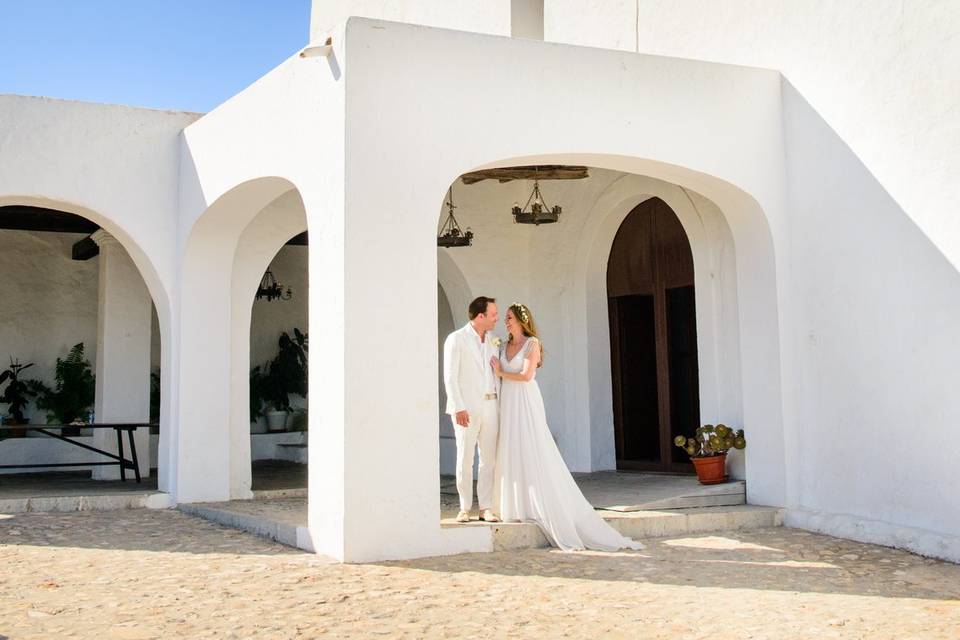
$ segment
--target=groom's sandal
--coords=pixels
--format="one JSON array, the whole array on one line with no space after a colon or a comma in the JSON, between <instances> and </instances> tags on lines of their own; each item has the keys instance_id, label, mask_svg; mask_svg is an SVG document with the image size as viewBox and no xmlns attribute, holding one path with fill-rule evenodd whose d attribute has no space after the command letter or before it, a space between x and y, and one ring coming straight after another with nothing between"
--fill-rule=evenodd
<instances>
[{"instance_id":1,"label":"groom's sandal","mask_svg":"<svg viewBox=\"0 0 960 640\"><path fill-rule=\"evenodd\" d=\"M465 523L470 521L470 517L468 512L461 510L456 517L456 521L460 523Z\"/></svg>"},{"instance_id":2,"label":"groom's sandal","mask_svg":"<svg viewBox=\"0 0 960 640\"><path fill-rule=\"evenodd\" d=\"M500 522L500 518L496 516L491 509L486 509L482 511L479 520L492 523L496 523Z\"/></svg>"}]
</instances>

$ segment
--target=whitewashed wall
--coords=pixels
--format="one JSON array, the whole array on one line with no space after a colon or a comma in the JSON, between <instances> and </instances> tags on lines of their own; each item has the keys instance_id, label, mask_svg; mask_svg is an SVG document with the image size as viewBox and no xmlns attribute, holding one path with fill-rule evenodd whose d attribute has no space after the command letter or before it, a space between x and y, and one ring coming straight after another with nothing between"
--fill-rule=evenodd
<instances>
[{"instance_id":1,"label":"whitewashed wall","mask_svg":"<svg viewBox=\"0 0 960 640\"><path fill-rule=\"evenodd\" d=\"M954 346L960 335L960 149L960 95L955 78L960 62L960 14L956 3L882 0L866 3L774 0L648 0L614 3L579 0L546 0L546 39L775 69L782 72L792 264L789 289L789 368L800 376L789 392L790 421L797 425L788 444L793 480L789 523L875 542L894 543L936 555L960 559L960 505L951 497L952 463L960 448L951 434L960 415Z\"/></svg>"},{"instance_id":2,"label":"whitewashed wall","mask_svg":"<svg viewBox=\"0 0 960 640\"><path fill-rule=\"evenodd\" d=\"M320 35L353 16L375 18L400 22L501 35L511 35L511 4L517 0L444 0L440 2L413 2L390 0L313 0L311 15L311 41L317 43Z\"/></svg>"},{"instance_id":3,"label":"whitewashed wall","mask_svg":"<svg viewBox=\"0 0 960 640\"><path fill-rule=\"evenodd\" d=\"M722 2L706 0L545 0L546 39L778 70L846 144L905 211L954 265L960 265L960 221L949 213L960 205L960 97L955 78L960 62L960 14L954 1L874 0L868 3L839 3L828 0L726 0Z\"/></svg>"}]
</instances>

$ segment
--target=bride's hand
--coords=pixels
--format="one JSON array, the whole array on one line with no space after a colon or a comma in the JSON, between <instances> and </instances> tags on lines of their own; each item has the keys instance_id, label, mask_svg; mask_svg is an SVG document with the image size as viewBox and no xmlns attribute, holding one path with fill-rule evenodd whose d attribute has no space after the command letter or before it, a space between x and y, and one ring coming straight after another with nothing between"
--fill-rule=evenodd
<instances>
[{"instance_id":1,"label":"bride's hand","mask_svg":"<svg viewBox=\"0 0 960 640\"><path fill-rule=\"evenodd\" d=\"M499 358L494 356L495 357L491 357L490 363L495 375L499 376L501 372L501 366Z\"/></svg>"}]
</instances>

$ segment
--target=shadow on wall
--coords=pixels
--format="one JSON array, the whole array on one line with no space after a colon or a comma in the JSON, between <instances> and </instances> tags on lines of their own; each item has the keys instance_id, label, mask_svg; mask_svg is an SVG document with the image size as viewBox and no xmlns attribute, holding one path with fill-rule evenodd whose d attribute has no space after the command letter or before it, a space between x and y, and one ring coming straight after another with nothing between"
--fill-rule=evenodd
<instances>
[{"instance_id":1,"label":"shadow on wall","mask_svg":"<svg viewBox=\"0 0 960 640\"><path fill-rule=\"evenodd\" d=\"M794 428L788 432L787 450L793 449L793 476L801 509L821 510L955 535L960 534L960 504L946 493L956 480L952 471L960 446L948 435L960 418L960 395L956 395L956 346L960 341L960 274L848 147L786 79L782 87L790 236L789 306L784 310L785 338L791 342L794 388L787 398L786 411Z\"/></svg>"}]
</instances>

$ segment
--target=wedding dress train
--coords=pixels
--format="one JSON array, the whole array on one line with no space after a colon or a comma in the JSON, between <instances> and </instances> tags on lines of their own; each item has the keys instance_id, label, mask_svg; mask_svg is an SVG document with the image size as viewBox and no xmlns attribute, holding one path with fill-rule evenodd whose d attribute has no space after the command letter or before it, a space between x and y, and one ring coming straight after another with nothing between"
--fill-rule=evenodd
<instances>
[{"instance_id":1,"label":"wedding dress train","mask_svg":"<svg viewBox=\"0 0 960 640\"><path fill-rule=\"evenodd\" d=\"M624 548L642 549L643 545L621 535L602 519L584 497L569 471L553 439L547 423L542 395L535 379L524 382L503 379L500 393L500 425L495 493L501 518L504 522L517 521L536 522L553 546L567 551L589 549L612 551ZM502 370L509 373L520 373L526 353L537 339L529 337L518 353L508 360L504 344L500 357Z\"/></svg>"}]
</instances>

